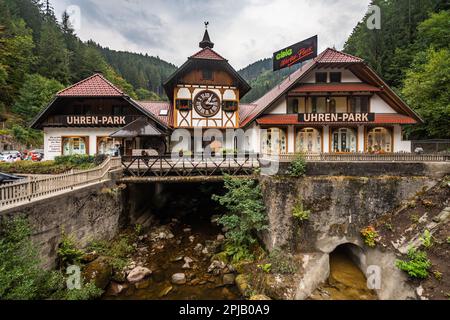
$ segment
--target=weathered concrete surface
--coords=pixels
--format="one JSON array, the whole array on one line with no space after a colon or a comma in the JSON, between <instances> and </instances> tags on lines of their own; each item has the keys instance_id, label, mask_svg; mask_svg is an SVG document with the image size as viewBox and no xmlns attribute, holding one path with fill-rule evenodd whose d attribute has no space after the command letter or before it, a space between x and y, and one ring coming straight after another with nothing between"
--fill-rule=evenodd
<instances>
[{"instance_id":1,"label":"weathered concrete surface","mask_svg":"<svg viewBox=\"0 0 450 320\"><path fill-rule=\"evenodd\" d=\"M332 161L324 162L308 162L307 168L306 172L307 176L345 176L368 177L385 175L409 177L414 176L425 176L436 179L440 179L446 174L450 173L450 162L368 162L364 161L356 162L342 162ZM279 162L280 172L284 174L291 163L285 162Z\"/></svg>"},{"instance_id":2,"label":"weathered concrete surface","mask_svg":"<svg viewBox=\"0 0 450 320\"><path fill-rule=\"evenodd\" d=\"M83 246L94 239L104 239L109 240L115 236L119 228L119 220L122 214L122 205L121 192L114 182L110 181L97 184L53 197L3 211L0 214L1 220L22 216L28 219L33 231L32 239L39 249L44 268L54 268L56 264L58 246L61 240L62 231L72 236Z\"/></svg>"},{"instance_id":3,"label":"weathered concrete surface","mask_svg":"<svg viewBox=\"0 0 450 320\"><path fill-rule=\"evenodd\" d=\"M289 250L293 252L311 252L318 251L328 253L334 250L338 245L349 242L353 243L360 240L360 230L385 213L391 211L404 201L412 197L417 193L433 186L437 181L427 177L400 177L396 176L360 177L349 177L337 176L335 177L311 177L299 178L277 177L264 177L260 179L264 196L269 222L269 231L263 235L263 240L269 249L277 247ZM299 224L292 215L293 208L299 202L303 203L304 209L312 211L308 223Z\"/></svg>"},{"instance_id":4,"label":"weathered concrete surface","mask_svg":"<svg viewBox=\"0 0 450 320\"><path fill-rule=\"evenodd\" d=\"M391 211L420 192L427 190L436 184L438 180L422 176L412 176L406 177L392 176L356 177L342 176L291 178L290 177L261 177L260 181L262 188L269 221L269 230L261 236L268 249L281 248L296 254L307 253L319 258L310 260L305 266L303 275L298 285L295 299L306 299L318 284L326 279L329 273L328 256L341 244L353 244L351 255L353 259L366 276L370 276L367 268L372 265L379 266L381 273L381 289L376 291L380 299L416 299L415 290L407 283L405 274L395 267L395 253L382 249L370 249L365 246L360 235L360 230L369 225L384 214ZM291 213L297 203L302 203L305 210L311 210L309 221L297 222Z\"/></svg>"}]
</instances>

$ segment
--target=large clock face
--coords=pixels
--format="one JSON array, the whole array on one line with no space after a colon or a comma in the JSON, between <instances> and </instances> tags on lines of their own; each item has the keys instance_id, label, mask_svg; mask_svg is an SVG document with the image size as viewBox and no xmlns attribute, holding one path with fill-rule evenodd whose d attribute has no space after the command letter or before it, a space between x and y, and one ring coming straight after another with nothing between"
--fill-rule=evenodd
<instances>
[{"instance_id":1,"label":"large clock face","mask_svg":"<svg viewBox=\"0 0 450 320\"><path fill-rule=\"evenodd\" d=\"M197 94L194 100L194 108L198 114L204 117L211 117L216 115L220 110L220 100L219 96L215 93L211 91L206 90Z\"/></svg>"}]
</instances>

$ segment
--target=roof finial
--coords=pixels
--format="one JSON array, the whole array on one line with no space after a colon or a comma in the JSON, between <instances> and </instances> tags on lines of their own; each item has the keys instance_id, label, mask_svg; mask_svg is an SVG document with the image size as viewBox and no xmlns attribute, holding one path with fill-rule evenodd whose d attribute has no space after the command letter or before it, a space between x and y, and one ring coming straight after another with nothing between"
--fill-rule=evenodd
<instances>
[{"instance_id":1,"label":"roof finial","mask_svg":"<svg viewBox=\"0 0 450 320\"><path fill-rule=\"evenodd\" d=\"M205 31L203 39L200 43L199 46L203 49L207 48L207 47L212 49L214 46L214 44L210 39L208 31L209 21L205 21L207 22L204 22L205 26Z\"/></svg>"}]
</instances>

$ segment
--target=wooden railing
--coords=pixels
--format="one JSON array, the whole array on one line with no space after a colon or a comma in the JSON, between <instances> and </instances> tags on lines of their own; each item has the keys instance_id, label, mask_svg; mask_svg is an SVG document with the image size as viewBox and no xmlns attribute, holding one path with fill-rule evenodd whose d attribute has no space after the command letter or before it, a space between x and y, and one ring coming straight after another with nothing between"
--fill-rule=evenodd
<instances>
[{"instance_id":1,"label":"wooden railing","mask_svg":"<svg viewBox=\"0 0 450 320\"><path fill-rule=\"evenodd\" d=\"M231 155L214 157L199 153L180 157L172 157L170 154L158 156L122 156L122 164L124 168L124 173L135 177L152 176L164 177L169 176L210 176L227 174L232 175L244 174L249 175L253 173L255 169L259 167L258 155L254 154Z\"/></svg>"},{"instance_id":2,"label":"wooden railing","mask_svg":"<svg viewBox=\"0 0 450 320\"><path fill-rule=\"evenodd\" d=\"M7 206L24 204L35 199L53 195L60 192L73 189L80 186L102 181L108 178L108 172L112 170L121 168L121 162L120 158L109 158L98 167L93 169L78 171L46 177L30 177L19 181L6 184L0 186L0 211Z\"/></svg>"},{"instance_id":3,"label":"wooden railing","mask_svg":"<svg viewBox=\"0 0 450 320\"><path fill-rule=\"evenodd\" d=\"M333 161L337 161L350 162L354 161L375 162L441 162L450 161L450 153L419 154L409 153L390 153L380 154L358 153L315 153L305 153L303 155L308 162ZM260 157L263 159L285 162L290 162L297 158L300 154L282 154L278 155L264 155Z\"/></svg>"}]
</instances>

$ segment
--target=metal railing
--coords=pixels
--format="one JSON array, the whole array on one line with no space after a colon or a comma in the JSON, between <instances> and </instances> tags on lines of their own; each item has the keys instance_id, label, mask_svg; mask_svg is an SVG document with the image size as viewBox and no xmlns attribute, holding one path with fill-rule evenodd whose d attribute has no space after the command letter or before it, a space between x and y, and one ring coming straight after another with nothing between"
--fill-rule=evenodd
<instances>
[{"instance_id":1,"label":"metal railing","mask_svg":"<svg viewBox=\"0 0 450 320\"><path fill-rule=\"evenodd\" d=\"M18 205L26 203L38 198L42 198L56 194L63 191L72 189L95 182L100 182L106 179L109 171L121 168L121 162L120 158L110 158L104 161L101 165L93 169L71 172L63 174L55 175L48 177L31 177L15 182L0 185L0 211L7 206Z\"/></svg>"},{"instance_id":2,"label":"metal railing","mask_svg":"<svg viewBox=\"0 0 450 320\"><path fill-rule=\"evenodd\" d=\"M169 176L210 176L226 174L233 175L244 174L249 175L253 173L255 169L259 167L258 154L233 154L213 156L199 153L197 154L186 155L178 157L174 157L170 154L155 156L122 156L122 164L124 168L124 173L135 177L152 176L164 177Z\"/></svg>"}]
</instances>

